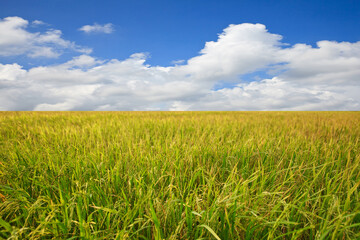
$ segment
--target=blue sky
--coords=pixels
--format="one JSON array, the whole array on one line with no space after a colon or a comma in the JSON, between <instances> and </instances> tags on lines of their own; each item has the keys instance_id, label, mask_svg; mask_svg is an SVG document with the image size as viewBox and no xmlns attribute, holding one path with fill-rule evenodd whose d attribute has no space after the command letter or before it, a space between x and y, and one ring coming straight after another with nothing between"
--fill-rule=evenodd
<instances>
[{"instance_id":1,"label":"blue sky","mask_svg":"<svg viewBox=\"0 0 360 240\"><path fill-rule=\"evenodd\" d=\"M22 0L1 0L0 19L15 16L29 22L21 27L28 33L39 33L44 34L48 31L61 30L61 35L51 32L68 43L50 42L45 43L57 45L53 49L63 48L56 57L35 57L25 50L20 53L10 53L6 44L2 55L0 43L0 64L4 65L4 82L10 70L19 72L9 78L19 78L25 74L30 75L41 66L59 66L81 55L91 57L95 63L91 67L100 66L104 68L109 67L109 60L114 59L120 62L125 61L134 53L144 53L137 59L143 66L164 67L174 66L174 61L185 60L180 65L186 65L188 60L201 55L200 51L204 50L206 42L219 42L219 35L232 24L239 25L246 23L265 25L264 38L271 37L270 33L280 35L282 39L271 45L275 49L278 43L282 46L276 56L285 55L281 49L292 48L298 44L306 44L317 57L317 42L323 41L352 44L350 50L344 45L324 45L322 58L331 57L333 63L340 59L342 52L348 51L349 59L359 57L357 52L360 35L359 27L360 19L360 3L354 0L338 1L329 0L325 1L263 1L255 0L249 1L191 0L174 1L170 0L154 1L138 0L134 1L56 0L38 0L34 1ZM189 80L179 79L178 82L185 81L184 86L190 82L195 84L193 88L200 87L194 92L205 92L197 97L192 91L178 98L166 98L155 100L149 105L142 104L155 97L141 95L137 90L127 97L121 92L115 94L118 98L109 102L93 96L99 89L93 91L91 96L85 97L87 102L91 97L94 105L76 104L76 101L86 101L81 98L74 100L64 95L52 99L48 96L28 106L21 107L19 102L24 100L5 98L0 105L5 110L53 109L76 110L108 109L112 110L147 109L217 109L222 110L222 105L232 106L224 109L239 110L266 110L271 109L318 110L359 109L359 100L354 98L350 90L341 96L336 95L336 82L332 76L339 74L350 75L344 69L352 73L345 85L358 86L358 82L354 82L358 77L356 70L357 64L350 61L339 63L339 72L326 73L329 77L320 79L325 73L311 70L311 77L307 76L299 61L289 58L300 50L304 59L310 53L297 47L288 57L272 62L267 61L254 68L250 66L240 71L231 70L215 79L216 73L205 80L209 83L203 85L204 80L194 77ZM203 105L204 96L212 95L213 102L216 94L224 93L210 91L226 88L232 89L237 86L243 90L261 83L268 88L267 78L277 77L274 81L281 81L291 85L292 89L304 89L301 96L306 99L307 94L322 91L322 96L312 96L307 106L296 102L291 106L280 104L269 106L244 108L241 99L227 99L228 102L218 103L211 106ZM79 30L82 26L111 24L112 33L88 33ZM314 103L322 102L327 92L334 93L332 97L342 99L330 106ZM200 65L189 72L183 76L200 76ZM98 81L112 82L108 76L113 76L113 70L109 70ZM148 84L146 78L136 78L129 75L129 79ZM262 99L256 106L262 105L261 101L268 102L262 94L251 101ZM152 87L159 88L176 77L172 78ZM150 73L158 79L166 78L162 74ZM239 56L234 58L240 64L238 68L242 69L242 60ZM88 73L94 71L89 67L85 70L82 66L81 71ZM160 69L148 67L147 72L156 72ZM306 79L293 81L300 75L306 75ZM99 82L89 84L82 87L99 86ZM239 28L232 28L231 31L246 31ZM208 56L219 56L213 54L216 50L211 50ZM8 87L5 93L14 97ZM45 24L32 24L37 19ZM60 89L60 85L53 85L51 89ZM247 94L241 92L245 104ZM254 30L248 29L243 35L249 34ZM338 51L337 57L328 53ZM27 92L28 98L32 97L34 93ZM326 64L318 69L332 66ZM255 60L253 65L264 60ZM92 49L91 54L84 49ZM139 103L134 105L129 104L134 101ZM61 105L71 107L57 108ZM260 32L264 31L251 25ZM40 42L36 40L38 50ZM252 52L258 56L261 52ZM244 42L240 38L239 45ZM34 85L27 88L33 90ZM134 74L132 69L128 74ZM278 74L268 74L272 71ZM80 85L75 81L74 86ZM330 58L322 62L329 62ZM14 64L20 65L18 69ZM159 92L168 91L164 89Z\"/></svg>"},{"instance_id":2,"label":"blue sky","mask_svg":"<svg viewBox=\"0 0 360 240\"><path fill-rule=\"evenodd\" d=\"M242 1L198 0L184 0L180 1L166 0L159 1L137 0L133 1L95 0L38 0L34 1L22 0L2 0L0 13L1 17L18 16L28 20L41 20L62 31L65 38L90 47L94 49L94 55L107 59L112 58L124 59L135 52L147 52L151 54L148 63L154 65L170 65L172 60L187 59L196 55L203 46L206 41L216 40L217 34L230 24L249 23L262 23L273 32L284 36L284 41L291 44L298 43L306 43L314 45L318 40L355 41L360 40L360 2L353 0L337 1L331 0L316 1L286 0L267 1L251 0ZM115 30L113 34L106 35L100 34L85 35L77 30L82 26L95 22L100 24L113 23Z\"/></svg>"}]
</instances>

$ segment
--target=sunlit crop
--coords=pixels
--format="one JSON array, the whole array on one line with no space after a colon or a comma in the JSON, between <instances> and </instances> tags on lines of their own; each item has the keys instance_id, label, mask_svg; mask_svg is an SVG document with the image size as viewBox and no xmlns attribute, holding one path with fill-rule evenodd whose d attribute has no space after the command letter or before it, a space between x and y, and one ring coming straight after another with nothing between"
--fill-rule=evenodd
<instances>
[{"instance_id":1,"label":"sunlit crop","mask_svg":"<svg viewBox=\"0 0 360 240\"><path fill-rule=\"evenodd\" d=\"M23 239L360 239L360 112L354 112L51 112L1 112L0 120L0 238Z\"/></svg>"}]
</instances>

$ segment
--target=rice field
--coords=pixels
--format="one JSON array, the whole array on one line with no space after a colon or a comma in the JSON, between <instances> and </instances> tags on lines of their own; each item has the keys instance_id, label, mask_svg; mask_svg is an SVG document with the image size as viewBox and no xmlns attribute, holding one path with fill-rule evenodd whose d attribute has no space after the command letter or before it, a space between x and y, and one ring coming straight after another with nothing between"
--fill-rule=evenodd
<instances>
[{"instance_id":1,"label":"rice field","mask_svg":"<svg viewBox=\"0 0 360 240\"><path fill-rule=\"evenodd\" d=\"M0 239L218 239L360 239L360 112L0 112Z\"/></svg>"}]
</instances>

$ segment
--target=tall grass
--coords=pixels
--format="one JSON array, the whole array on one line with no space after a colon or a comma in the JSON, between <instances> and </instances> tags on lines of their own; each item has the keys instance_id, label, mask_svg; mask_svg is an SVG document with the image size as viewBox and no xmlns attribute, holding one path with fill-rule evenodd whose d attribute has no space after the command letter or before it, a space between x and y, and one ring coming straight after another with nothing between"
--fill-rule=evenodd
<instances>
[{"instance_id":1,"label":"tall grass","mask_svg":"<svg viewBox=\"0 0 360 240\"><path fill-rule=\"evenodd\" d=\"M0 238L19 239L360 239L360 112L91 112L87 113L77 112L2 112L0 119Z\"/></svg>"}]
</instances>

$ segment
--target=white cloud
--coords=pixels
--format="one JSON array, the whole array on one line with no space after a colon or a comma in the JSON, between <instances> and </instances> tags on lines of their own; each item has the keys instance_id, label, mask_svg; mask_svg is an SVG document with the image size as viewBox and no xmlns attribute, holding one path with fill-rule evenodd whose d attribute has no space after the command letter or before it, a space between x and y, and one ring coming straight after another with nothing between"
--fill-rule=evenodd
<instances>
[{"instance_id":1,"label":"white cloud","mask_svg":"<svg viewBox=\"0 0 360 240\"><path fill-rule=\"evenodd\" d=\"M284 66L287 71L281 76L288 81L307 82L313 82L325 84L340 84L344 83L349 84L359 85L360 67L360 42L351 43L345 42L319 41L317 44L317 48L311 48L310 46L302 44L298 44L288 49L283 50L284 56L283 55L284 61L289 62Z\"/></svg>"},{"instance_id":2,"label":"white cloud","mask_svg":"<svg viewBox=\"0 0 360 240\"><path fill-rule=\"evenodd\" d=\"M326 87L314 85L301 85L291 82L287 82L279 78L275 77L271 79L265 79L259 82L243 83L231 89L226 88L217 91L213 91L205 97L200 99L187 108L187 110L200 110L204 109L213 110L235 110L239 109L244 110L358 110L360 107L360 98L348 94L351 87L347 86L339 88ZM360 87L356 87L357 91L360 91Z\"/></svg>"},{"instance_id":3,"label":"white cloud","mask_svg":"<svg viewBox=\"0 0 360 240\"><path fill-rule=\"evenodd\" d=\"M34 20L33 22L32 20L32 25L36 26L40 25L44 25L46 24L42 21L38 20Z\"/></svg>"},{"instance_id":4,"label":"white cloud","mask_svg":"<svg viewBox=\"0 0 360 240\"><path fill-rule=\"evenodd\" d=\"M113 24L109 23L102 25L95 23L92 25L85 25L78 29L86 33L104 33L109 34L113 32L114 30Z\"/></svg>"},{"instance_id":5,"label":"white cloud","mask_svg":"<svg viewBox=\"0 0 360 240\"><path fill-rule=\"evenodd\" d=\"M186 62L185 61L185 60L173 60L171 63L175 65L180 65Z\"/></svg>"},{"instance_id":6,"label":"white cloud","mask_svg":"<svg viewBox=\"0 0 360 240\"><path fill-rule=\"evenodd\" d=\"M0 80L9 81L14 81L14 80L26 75L26 70L23 70L21 66L15 63L16 64L4 64L6 65L0 64Z\"/></svg>"},{"instance_id":7,"label":"white cloud","mask_svg":"<svg viewBox=\"0 0 360 240\"><path fill-rule=\"evenodd\" d=\"M80 52L89 54L92 49L81 47L72 42L69 41L62 38L62 33L60 30L52 29L48 30L44 33L37 32L33 33L26 30L30 22L20 17L8 17L0 20L0 56L9 56L26 55L29 57L34 58L38 57L55 58L61 55L65 49L70 49L77 52ZM35 24L39 24L41 22L35 19Z\"/></svg>"},{"instance_id":8,"label":"white cloud","mask_svg":"<svg viewBox=\"0 0 360 240\"><path fill-rule=\"evenodd\" d=\"M181 67L193 77L207 81L218 81L219 79L228 80L238 76L238 75L248 73L267 66L267 65L278 61L277 56L281 45L280 40L283 38L279 35L269 33L264 25L260 24L247 24L231 25L225 29L216 42L212 41L206 43L204 48L200 52L201 55L188 60L188 64Z\"/></svg>"},{"instance_id":9,"label":"white cloud","mask_svg":"<svg viewBox=\"0 0 360 240\"><path fill-rule=\"evenodd\" d=\"M115 59L103 61L85 54L59 65L35 67L25 71L17 64L0 65L0 110L7 110L360 110L360 70L360 43L320 41L315 48L308 45L300 44L289 46L281 42L282 37L268 32L264 25L258 24L231 25L220 34L217 41L207 42L199 55L192 58L182 64L168 67L146 65L146 54L137 53L124 60ZM242 82L243 76L260 70L269 72L273 76L266 79ZM58 31L51 31L38 38L43 42L58 42L59 46L66 46L66 41L62 42ZM234 86L216 90L212 89L219 83L231 81ZM23 23L19 20L18 25Z\"/></svg>"},{"instance_id":10,"label":"white cloud","mask_svg":"<svg viewBox=\"0 0 360 240\"><path fill-rule=\"evenodd\" d=\"M104 61L97 60L94 58L90 56L86 55L82 55L75 57L71 60L64 64L67 66L72 67L90 67L95 65L98 64L104 63Z\"/></svg>"}]
</instances>

